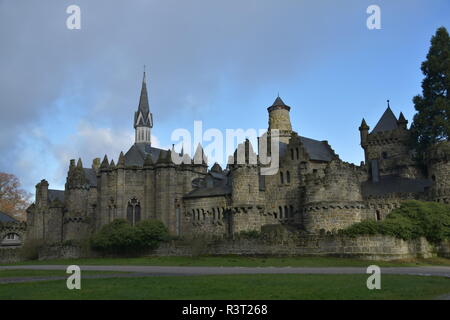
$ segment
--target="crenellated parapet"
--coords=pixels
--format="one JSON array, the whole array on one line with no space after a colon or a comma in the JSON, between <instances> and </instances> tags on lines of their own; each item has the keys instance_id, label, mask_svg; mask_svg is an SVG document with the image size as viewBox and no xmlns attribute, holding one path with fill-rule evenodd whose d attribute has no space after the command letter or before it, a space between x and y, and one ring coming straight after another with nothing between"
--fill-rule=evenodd
<instances>
[{"instance_id":1,"label":"crenellated parapet","mask_svg":"<svg viewBox=\"0 0 450 320\"><path fill-rule=\"evenodd\" d=\"M371 146L378 145L378 146L382 145L402 143L407 142L410 136L410 132L402 128L396 128L398 129L387 131L383 131L372 133L368 135L366 145Z\"/></svg>"},{"instance_id":2,"label":"crenellated parapet","mask_svg":"<svg viewBox=\"0 0 450 320\"><path fill-rule=\"evenodd\" d=\"M362 201L361 186L361 182L367 179L367 174L363 167L362 167L336 159L327 164L325 168L313 172L305 176L305 203L321 201L338 201L342 200L347 201Z\"/></svg>"},{"instance_id":3,"label":"crenellated parapet","mask_svg":"<svg viewBox=\"0 0 450 320\"><path fill-rule=\"evenodd\" d=\"M90 187L89 181L86 176L83 167L81 159L79 159L77 163L77 165L75 165L75 160L71 160L70 163L69 170L66 182L66 188L67 190L76 189L89 189Z\"/></svg>"}]
</instances>

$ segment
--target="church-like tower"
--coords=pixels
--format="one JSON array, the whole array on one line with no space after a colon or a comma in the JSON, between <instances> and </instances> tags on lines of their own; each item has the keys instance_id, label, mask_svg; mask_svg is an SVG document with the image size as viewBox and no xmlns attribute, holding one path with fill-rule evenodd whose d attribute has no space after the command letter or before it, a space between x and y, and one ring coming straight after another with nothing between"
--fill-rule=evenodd
<instances>
[{"instance_id":1,"label":"church-like tower","mask_svg":"<svg viewBox=\"0 0 450 320\"><path fill-rule=\"evenodd\" d=\"M151 130L153 126L153 117L149 107L148 96L146 82L146 72L144 71L141 91L139 104L138 109L135 113L134 119L135 137L135 143L151 144Z\"/></svg>"}]
</instances>

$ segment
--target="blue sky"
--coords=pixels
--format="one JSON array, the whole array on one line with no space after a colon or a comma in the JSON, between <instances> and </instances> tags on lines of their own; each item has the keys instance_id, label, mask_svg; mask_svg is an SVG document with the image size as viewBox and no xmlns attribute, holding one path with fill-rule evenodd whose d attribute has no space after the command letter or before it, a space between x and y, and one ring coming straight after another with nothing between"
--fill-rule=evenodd
<instances>
[{"instance_id":1,"label":"blue sky","mask_svg":"<svg viewBox=\"0 0 450 320\"><path fill-rule=\"evenodd\" d=\"M197 0L131 1L28 1L0 0L0 100L2 133L0 137L0 171L17 174L27 190L33 191L34 185L45 177L53 188L63 188L69 159L82 157L85 166L89 167L93 158L105 155L116 160L120 151L127 151L134 139L133 114L137 107L144 63L148 68L150 106L154 116L153 134L161 147L171 146L170 135L177 128L193 129L193 120L202 120L205 129L267 128L267 106L271 105L278 93L291 108L291 119L294 129L301 135L320 140L327 140L343 160L359 164L364 158L359 143L359 127L362 117L373 128L385 109L388 98L396 115L402 111L410 121L415 113L411 98L421 92L422 73L419 68L427 53L431 37L439 26L450 28L450 2L446 0L421 1L417 0L377 1L353 0L331 1L269 0L223 1ZM73 3L81 7L81 30L68 30L65 25L67 7ZM373 3L381 7L381 30L370 30L366 27L367 7Z\"/></svg>"}]
</instances>

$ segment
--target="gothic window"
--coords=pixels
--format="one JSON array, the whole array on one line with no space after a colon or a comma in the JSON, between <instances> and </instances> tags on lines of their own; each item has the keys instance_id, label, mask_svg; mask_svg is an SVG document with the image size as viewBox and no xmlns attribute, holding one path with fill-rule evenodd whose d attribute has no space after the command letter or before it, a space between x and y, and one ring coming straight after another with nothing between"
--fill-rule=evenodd
<instances>
[{"instance_id":1,"label":"gothic window","mask_svg":"<svg viewBox=\"0 0 450 320\"><path fill-rule=\"evenodd\" d=\"M290 207L290 218L293 218L294 216L294 209L292 205Z\"/></svg>"},{"instance_id":2,"label":"gothic window","mask_svg":"<svg viewBox=\"0 0 450 320\"><path fill-rule=\"evenodd\" d=\"M127 219L130 224L134 226L137 223L141 220L141 208L140 203L136 198L132 198L134 199L129 200L127 208Z\"/></svg>"},{"instance_id":3,"label":"gothic window","mask_svg":"<svg viewBox=\"0 0 450 320\"><path fill-rule=\"evenodd\" d=\"M286 173L286 177L287 183L290 183L291 182L290 173L288 170Z\"/></svg>"},{"instance_id":4,"label":"gothic window","mask_svg":"<svg viewBox=\"0 0 450 320\"><path fill-rule=\"evenodd\" d=\"M284 179L283 172L280 172L280 178L281 184L284 184Z\"/></svg>"},{"instance_id":5,"label":"gothic window","mask_svg":"<svg viewBox=\"0 0 450 320\"><path fill-rule=\"evenodd\" d=\"M291 151L291 160L294 160L294 149L289 150Z\"/></svg>"},{"instance_id":6,"label":"gothic window","mask_svg":"<svg viewBox=\"0 0 450 320\"><path fill-rule=\"evenodd\" d=\"M196 217L195 214L195 209L193 209L192 212L192 218L194 221Z\"/></svg>"},{"instance_id":7,"label":"gothic window","mask_svg":"<svg viewBox=\"0 0 450 320\"><path fill-rule=\"evenodd\" d=\"M285 206L284 209L284 214L283 218L286 219L290 218L289 217L289 211L288 206Z\"/></svg>"},{"instance_id":8,"label":"gothic window","mask_svg":"<svg viewBox=\"0 0 450 320\"><path fill-rule=\"evenodd\" d=\"M298 161L299 159L299 150L300 149L296 148L296 157Z\"/></svg>"},{"instance_id":9,"label":"gothic window","mask_svg":"<svg viewBox=\"0 0 450 320\"><path fill-rule=\"evenodd\" d=\"M280 205L279 210L279 219L282 219L283 217L283 209Z\"/></svg>"}]
</instances>

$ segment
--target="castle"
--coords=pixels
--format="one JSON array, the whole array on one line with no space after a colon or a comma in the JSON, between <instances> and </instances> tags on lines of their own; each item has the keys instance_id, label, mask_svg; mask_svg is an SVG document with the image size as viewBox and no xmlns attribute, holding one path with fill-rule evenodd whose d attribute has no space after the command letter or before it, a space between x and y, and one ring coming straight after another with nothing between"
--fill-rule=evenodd
<instances>
[{"instance_id":1,"label":"castle","mask_svg":"<svg viewBox=\"0 0 450 320\"><path fill-rule=\"evenodd\" d=\"M172 162L174 150L163 150L151 146L151 130L153 126L153 118L149 105L145 72L138 107L134 115L135 142L126 153L120 153L117 161L95 158L91 167L86 169L81 160L71 160L64 190L52 190L45 179L36 185L36 200L27 211L27 238L56 242L85 239L116 218L126 219L132 224L147 219L162 220L172 235L185 236L201 235L230 236L245 231L259 230L266 225L283 225L312 234L338 230L365 219L382 220L405 199L450 202L450 154L447 141L444 148L436 147L428 156L426 170L419 168L413 160L414 154L408 146L410 132L407 127L408 122L402 114L397 118L389 106L372 131L363 119L359 129L366 160L359 165L343 162L326 141L320 141L301 136L291 128L290 109L279 96L268 109L269 124L267 133L262 138L271 140L271 133L276 131L279 138L279 170L274 175L261 175L262 165L250 142L246 141L237 148L244 150L244 162L231 161L224 169L215 163L209 171L202 149L198 148L193 158L202 159L195 161L181 152L182 164Z\"/></svg>"}]
</instances>

